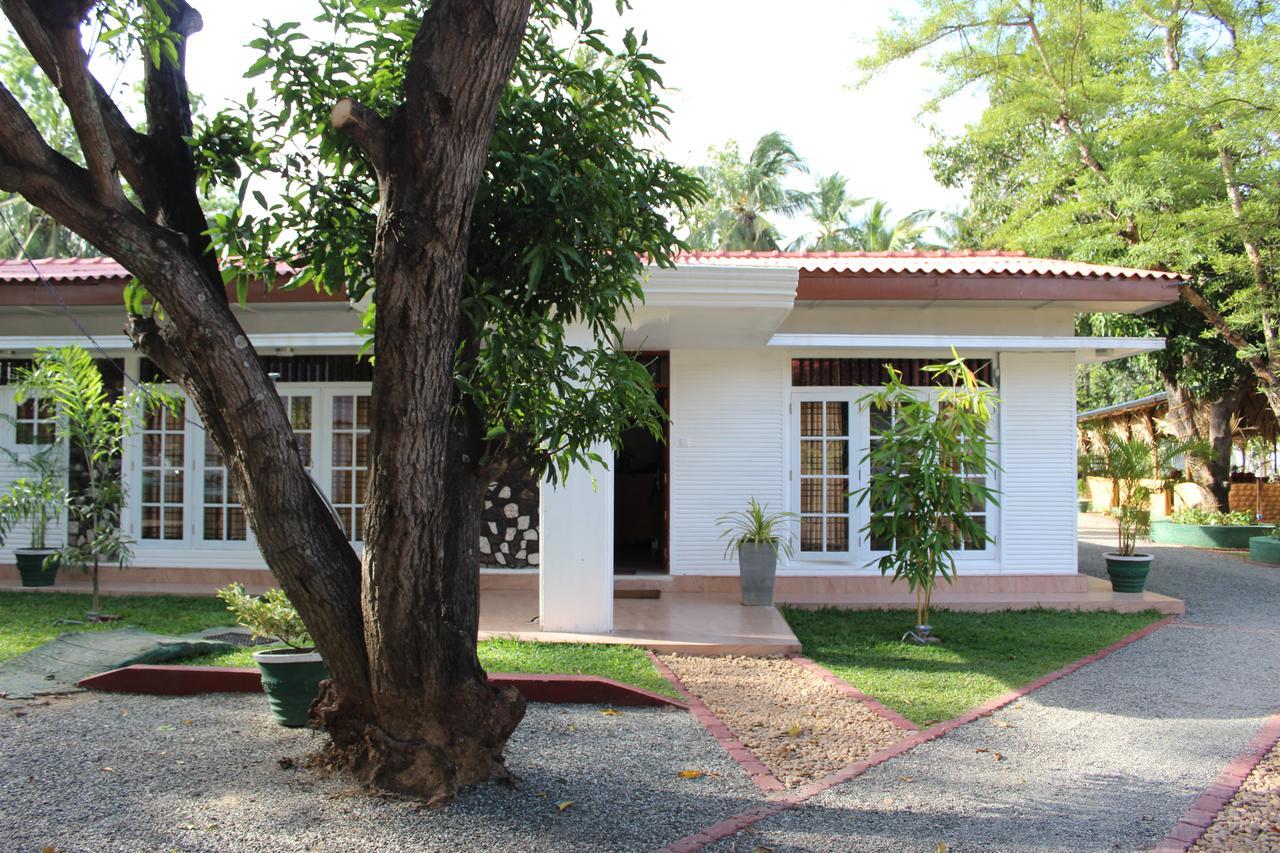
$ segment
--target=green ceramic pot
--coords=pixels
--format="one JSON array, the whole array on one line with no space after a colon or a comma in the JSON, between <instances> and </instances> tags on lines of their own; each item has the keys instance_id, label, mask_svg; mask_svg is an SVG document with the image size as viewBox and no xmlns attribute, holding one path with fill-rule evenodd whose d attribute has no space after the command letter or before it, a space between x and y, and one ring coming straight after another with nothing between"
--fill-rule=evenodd
<instances>
[{"instance_id":1,"label":"green ceramic pot","mask_svg":"<svg viewBox=\"0 0 1280 853\"><path fill-rule=\"evenodd\" d=\"M277 649L254 652L253 657L261 669L263 690L267 696L274 719L281 725L287 727L303 727L308 724L310 706L319 693L319 683L328 677L327 670L319 654L311 650Z\"/></svg>"},{"instance_id":2,"label":"green ceramic pot","mask_svg":"<svg viewBox=\"0 0 1280 853\"><path fill-rule=\"evenodd\" d=\"M1249 541L1250 560L1256 562L1274 565L1280 565L1280 538L1272 536L1254 536Z\"/></svg>"},{"instance_id":3,"label":"green ceramic pot","mask_svg":"<svg viewBox=\"0 0 1280 853\"><path fill-rule=\"evenodd\" d=\"M50 549L19 549L15 552L15 561L23 587L43 587L54 586L58 566L54 565L47 570L43 566L45 559L55 552Z\"/></svg>"},{"instance_id":4,"label":"green ceramic pot","mask_svg":"<svg viewBox=\"0 0 1280 853\"><path fill-rule=\"evenodd\" d=\"M1108 552L1104 556L1114 592L1123 593L1140 593L1144 591L1152 560L1152 554L1137 554L1130 556L1124 556Z\"/></svg>"}]
</instances>

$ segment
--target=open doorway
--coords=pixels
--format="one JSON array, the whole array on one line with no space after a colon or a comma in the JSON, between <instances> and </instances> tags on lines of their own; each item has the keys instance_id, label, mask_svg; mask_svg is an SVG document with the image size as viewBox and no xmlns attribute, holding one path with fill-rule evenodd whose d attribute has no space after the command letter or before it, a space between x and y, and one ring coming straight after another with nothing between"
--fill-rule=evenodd
<instances>
[{"instance_id":1,"label":"open doorway","mask_svg":"<svg viewBox=\"0 0 1280 853\"><path fill-rule=\"evenodd\" d=\"M623 433L621 446L614 461L614 574L663 573L668 572L668 543L669 525L668 502L668 473L669 459L666 423L660 440L644 429L632 429ZM636 358L646 364L654 381L655 394L664 411L668 411L669 373L667 353L639 353Z\"/></svg>"}]
</instances>

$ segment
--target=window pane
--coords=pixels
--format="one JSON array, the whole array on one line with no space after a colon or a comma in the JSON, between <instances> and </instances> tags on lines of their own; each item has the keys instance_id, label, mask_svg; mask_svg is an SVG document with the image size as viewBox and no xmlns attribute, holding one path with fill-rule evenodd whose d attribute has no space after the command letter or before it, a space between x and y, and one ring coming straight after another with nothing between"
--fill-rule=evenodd
<instances>
[{"instance_id":1,"label":"window pane","mask_svg":"<svg viewBox=\"0 0 1280 853\"><path fill-rule=\"evenodd\" d=\"M370 426L370 398L367 394L356 397L356 426L361 429L368 429Z\"/></svg>"},{"instance_id":2,"label":"window pane","mask_svg":"<svg viewBox=\"0 0 1280 853\"><path fill-rule=\"evenodd\" d=\"M974 538L966 537L963 546L963 550L984 550L986 546L985 540L979 540ZM976 521L984 532L987 528L987 521L985 515L975 515L969 517Z\"/></svg>"},{"instance_id":3,"label":"window pane","mask_svg":"<svg viewBox=\"0 0 1280 853\"><path fill-rule=\"evenodd\" d=\"M164 501L169 504L181 505L183 502L183 493L184 477L180 471L170 471L164 477Z\"/></svg>"},{"instance_id":4,"label":"window pane","mask_svg":"<svg viewBox=\"0 0 1280 853\"><path fill-rule=\"evenodd\" d=\"M822 441L801 441L801 474L822 474Z\"/></svg>"},{"instance_id":5,"label":"window pane","mask_svg":"<svg viewBox=\"0 0 1280 853\"><path fill-rule=\"evenodd\" d=\"M144 470L142 476L142 501L145 503L158 503L160 499L160 483L161 475L159 471L152 470L150 471Z\"/></svg>"},{"instance_id":6,"label":"window pane","mask_svg":"<svg viewBox=\"0 0 1280 853\"><path fill-rule=\"evenodd\" d=\"M231 540L242 541L246 540L247 536L247 524L244 512L242 508L238 506L234 506L227 509L227 539Z\"/></svg>"},{"instance_id":7,"label":"window pane","mask_svg":"<svg viewBox=\"0 0 1280 853\"><path fill-rule=\"evenodd\" d=\"M848 402L827 402L826 407L826 434L833 436L843 436L848 435Z\"/></svg>"},{"instance_id":8,"label":"window pane","mask_svg":"<svg viewBox=\"0 0 1280 853\"><path fill-rule=\"evenodd\" d=\"M204 502L207 504L218 504L222 503L223 497L223 491L224 473L220 470L206 471L204 475Z\"/></svg>"},{"instance_id":9,"label":"window pane","mask_svg":"<svg viewBox=\"0 0 1280 853\"><path fill-rule=\"evenodd\" d=\"M849 496L848 480L844 478L831 478L826 480L826 512L843 514L848 512Z\"/></svg>"},{"instance_id":10,"label":"window pane","mask_svg":"<svg viewBox=\"0 0 1280 853\"><path fill-rule=\"evenodd\" d=\"M819 402L801 402L801 436L813 436L822 434L821 413L823 404Z\"/></svg>"},{"instance_id":11,"label":"window pane","mask_svg":"<svg viewBox=\"0 0 1280 853\"><path fill-rule=\"evenodd\" d=\"M16 405L16 418L31 421L35 419L35 399L29 398Z\"/></svg>"},{"instance_id":12,"label":"window pane","mask_svg":"<svg viewBox=\"0 0 1280 853\"><path fill-rule=\"evenodd\" d=\"M222 514L222 510L218 508L210 508L205 509L203 514L204 524L203 538L206 540L221 540L223 535Z\"/></svg>"},{"instance_id":13,"label":"window pane","mask_svg":"<svg viewBox=\"0 0 1280 853\"><path fill-rule=\"evenodd\" d=\"M170 506L165 508L164 513L164 538L170 540L182 539L183 509L180 507Z\"/></svg>"},{"instance_id":14,"label":"window pane","mask_svg":"<svg viewBox=\"0 0 1280 853\"><path fill-rule=\"evenodd\" d=\"M348 505L352 503L352 472L349 470L333 471L332 483L333 487L332 501L336 504L343 504Z\"/></svg>"},{"instance_id":15,"label":"window pane","mask_svg":"<svg viewBox=\"0 0 1280 853\"><path fill-rule=\"evenodd\" d=\"M892 540L890 539L873 536L870 539L870 548L875 551L887 551L891 549L892 545Z\"/></svg>"},{"instance_id":16,"label":"window pane","mask_svg":"<svg viewBox=\"0 0 1280 853\"><path fill-rule=\"evenodd\" d=\"M157 466L161 464L162 435L158 433L150 433L143 436L143 460L142 464L145 466Z\"/></svg>"},{"instance_id":17,"label":"window pane","mask_svg":"<svg viewBox=\"0 0 1280 853\"><path fill-rule=\"evenodd\" d=\"M29 422L19 422L15 423L16 437L17 444L28 445L33 444L35 439L35 432L33 423Z\"/></svg>"},{"instance_id":18,"label":"window pane","mask_svg":"<svg viewBox=\"0 0 1280 853\"><path fill-rule=\"evenodd\" d=\"M368 481L368 470L364 468L359 468L354 471L356 484L355 493L355 503L360 504L364 504L366 500Z\"/></svg>"},{"instance_id":19,"label":"window pane","mask_svg":"<svg viewBox=\"0 0 1280 853\"><path fill-rule=\"evenodd\" d=\"M147 506L142 508L142 538L147 539L160 539L160 508L157 506Z\"/></svg>"},{"instance_id":20,"label":"window pane","mask_svg":"<svg viewBox=\"0 0 1280 853\"><path fill-rule=\"evenodd\" d=\"M827 535L826 548L827 552L844 552L848 550L848 518L828 518L826 522L826 529Z\"/></svg>"},{"instance_id":21,"label":"window pane","mask_svg":"<svg viewBox=\"0 0 1280 853\"><path fill-rule=\"evenodd\" d=\"M360 507L356 507L354 511L354 520L352 532L350 538L354 541L362 541L363 526L364 520L364 510Z\"/></svg>"},{"instance_id":22,"label":"window pane","mask_svg":"<svg viewBox=\"0 0 1280 853\"><path fill-rule=\"evenodd\" d=\"M823 509L822 502L822 481L818 479L802 479L800 484L801 492L801 503L800 512L805 513L821 513Z\"/></svg>"},{"instance_id":23,"label":"window pane","mask_svg":"<svg viewBox=\"0 0 1280 853\"><path fill-rule=\"evenodd\" d=\"M368 466L369 462L369 434L360 434L356 436L355 453L355 464L358 466Z\"/></svg>"},{"instance_id":24,"label":"window pane","mask_svg":"<svg viewBox=\"0 0 1280 853\"><path fill-rule=\"evenodd\" d=\"M181 467L184 461L185 437L180 434L169 433L165 436L164 443L164 453L165 463L172 466Z\"/></svg>"},{"instance_id":25,"label":"window pane","mask_svg":"<svg viewBox=\"0 0 1280 853\"><path fill-rule=\"evenodd\" d=\"M311 397L293 397L290 402L290 418L291 424L295 430L309 430L311 426Z\"/></svg>"},{"instance_id":26,"label":"window pane","mask_svg":"<svg viewBox=\"0 0 1280 853\"><path fill-rule=\"evenodd\" d=\"M206 435L205 441L204 462L205 467L219 467L223 465L222 456L220 452L214 443L212 438Z\"/></svg>"},{"instance_id":27,"label":"window pane","mask_svg":"<svg viewBox=\"0 0 1280 853\"><path fill-rule=\"evenodd\" d=\"M341 429L349 429L354 425L353 416L353 398L349 396L333 397L333 415L332 424L334 428Z\"/></svg>"},{"instance_id":28,"label":"window pane","mask_svg":"<svg viewBox=\"0 0 1280 853\"><path fill-rule=\"evenodd\" d=\"M37 427L37 443L44 445L53 444L56 439L56 432L54 424L48 421L41 421Z\"/></svg>"},{"instance_id":29,"label":"window pane","mask_svg":"<svg viewBox=\"0 0 1280 853\"><path fill-rule=\"evenodd\" d=\"M829 474L848 474L848 441L844 440L826 441L827 458L825 472Z\"/></svg>"},{"instance_id":30,"label":"window pane","mask_svg":"<svg viewBox=\"0 0 1280 853\"><path fill-rule=\"evenodd\" d=\"M820 517L802 517L800 538L801 544L801 551L822 551L823 522Z\"/></svg>"},{"instance_id":31,"label":"window pane","mask_svg":"<svg viewBox=\"0 0 1280 853\"><path fill-rule=\"evenodd\" d=\"M869 413L869 420L870 430L873 435L881 435L888 431L892 424L891 413L877 408L872 408Z\"/></svg>"},{"instance_id":32,"label":"window pane","mask_svg":"<svg viewBox=\"0 0 1280 853\"><path fill-rule=\"evenodd\" d=\"M353 436L349 433L334 433L333 438L332 462L333 466L350 467L353 463Z\"/></svg>"}]
</instances>

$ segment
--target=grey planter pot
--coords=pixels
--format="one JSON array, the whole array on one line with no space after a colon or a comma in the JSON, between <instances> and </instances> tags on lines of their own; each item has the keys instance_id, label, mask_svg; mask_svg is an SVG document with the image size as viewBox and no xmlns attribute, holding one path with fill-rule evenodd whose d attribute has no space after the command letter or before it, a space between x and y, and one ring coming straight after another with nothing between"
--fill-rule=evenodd
<instances>
[{"instance_id":1,"label":"grey planter pot","mask_svg":"<svg viewBox=\"0 0 1280 853\"><path fill-rule=\"evenodd\" d=\"M745 544L740 545L738 554L740 570L741 596L742 604L749 606L772 606L777 562L777 555L773 547L767 544Z\"/></svg>"}]
</instances>

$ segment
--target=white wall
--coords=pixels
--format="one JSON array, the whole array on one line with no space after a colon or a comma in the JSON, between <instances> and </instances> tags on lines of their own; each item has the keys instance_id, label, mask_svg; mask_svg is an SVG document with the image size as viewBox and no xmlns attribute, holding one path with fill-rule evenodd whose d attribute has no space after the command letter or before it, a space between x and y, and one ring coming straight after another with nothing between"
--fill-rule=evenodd
<instances>
[{"instance_id":1,"label":"white wall","mask_svg":"<svg viewBox=\"0 0 1280 853\"><path fill-rule=\"evenodd\" d=\"M738 572L736 563L724 560L724 543L714 519L728 512L744 508L751 496L775 510L784 509L785 464L784 426L789 357L784 353L759 349L732 351L675 350L670 355L671 387L670 505L671 521L670 561L672 573Z\"/></svg>"},{"instance_id":2,"label":"white wall","mask_svg":"<svg viewBox=\"0 0 1280 853\"><path fill-rule=\"evenodd\" d=\"M1074 573L1077 569L1075 366L1073 353L1004 353L999 362L1001 409L1001 482L1000 509L1002 516L1002 570L1009 573Z\"/></svg>"}]
</instances>

